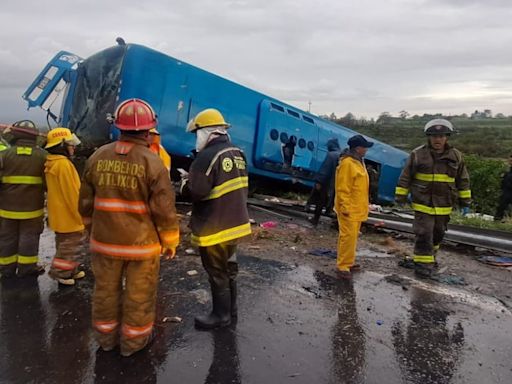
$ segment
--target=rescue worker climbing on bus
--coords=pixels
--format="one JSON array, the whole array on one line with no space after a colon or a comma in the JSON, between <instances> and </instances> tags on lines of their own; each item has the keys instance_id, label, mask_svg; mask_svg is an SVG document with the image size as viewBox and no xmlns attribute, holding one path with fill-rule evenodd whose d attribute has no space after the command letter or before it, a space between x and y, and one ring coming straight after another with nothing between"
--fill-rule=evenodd
<instances>
[{"instance_id":1,"label":"rescue worker climbing on bus","mask_svg":"<svg viewBox=\"0 0 512 384\"><path fill-rule=\"evenodd\" d=\"M410 192L414 217L413 228L415 235L414 254L412 260L408 259L403 260L400 265L407 267L414 267L416 274L422 277L430 277L435 274L436 264L436 255L445 234L452 210L458 204L461 208L470 206L471 198L469 176L461 152L448 144L448 138L454 131L452 124L444 119L433 119L425 125L424 132L428 139L427 144L420 146L412 151L401 174L395 193L395 198L398 203L405 203Z\"/></svg>"},{"instance_id":2,"label":"rescue worker climbing on bus","mask_svg":"<svg viewBox=\"0 0 512 384\"><path fill-rule=\"evenodd\" d=\"M507 210L508 206L512 204L512 156L511 154L508 161L510 166L510 170L502 176L501 189L502 191L499 203L494 220L497 221L503 220L504 215L506 210Z\"/></svg>"},{"instance_id":3,"label":"rescue worker climbing on bus","mask_svg":"<svg viewBox=\"0 0 512 384\"><path fill-rule=\"evenodd\" d=\"M290 170L291 166L292 168L293 161L295 154L295 148L297 144L297 140L296 136L291 135L289 138L286 142L282 147L283 163L283 170L291 171Z\"/></svg>"},{"instance_id":4,"label":"rescue worker climbing on bus","mask_svg":"<svg viewBox=\"0 0 512 384\"><path fill-rule=\"evenodd\" d=\"M317 226L324 207L326 215L330 215L333 208L334 200L334 193L335 175L341 153L341 150L337 138L332 138L327 141L327 151L326 156L316 176L316 182L314 187L314 191L317 191L316 197L317 195L314 215L310 221L315 227Z\"/></svg>"},{"instance_id":5,"label":"rescue worker climbing on bus","mask_svg":"<svg viewBox=\"0 0 512 384\"><path fill-rule=\"evenodd\" d=\"M150 148L151 151L159 156L167 170L170 171L171 167L171 158L165 149L161 144L161 137L159 132L156 128L152 128L149 132L149 136Z\"/></svg>"},{"instance_id":6,"label":"rescue worker climbing on bus","mask_svg":"<svg viewBox=\"0 0 512 384\"><path fill-rule=\"evenodd\" d=\"M92 267L95 278L95 286L92 302L92 319L96 338L101 348L106 351L111 350L120 344L121 356L129 356L147 346L155 336L153 332L161 253L167 260L174 257L179 241L179 226L176 213L174 192L169 181L169 174L161 160L150 151L148 137L150 129L157 126L156 114L148 103L138 98L122 101L116 109L114 124L122 132L118 141L100 147L87 161L80 191L79 210L86 225L90 223L90 247L92 254Z\"/></svg>"},{"instance_id":7,"label":"rescue worker climbing on bus","mask_svg":"<svg viewBox=\"0 0 512 384\"><path fill-rule=\"evenodd\" d=\"M85 277L85 272L79 270L81 253L83 249L84 233L84 226L78 210L78 201L80 186L80 180L74 165L70 159L74 154L76 146L80 144L78 137L68 129L63 127L59 127L48 131L46 147L48 154L45 165L45 174L47 189L48 225L55 233L56 254L53 259L49 275L63 285L74 285L76 280Z\"/></svg>"},{"instance_id":8,"label":"rescue worker climbing on bus","mask_svg":"<svg viewBox=\"0 0 512 384\"><path fill-rule=\"evenodd\" d=\"M211 329L229 325L233 317L237 317L237 282L238 266L236 258L236 248L239 241L251 233L247 206L248 184L247 164L243 152L231 143L227 130L230 126L219 111L215 109L207 109L198 113L187 125L187 132L196 133L196 147L197 155L191 165L189 175L182 175L181 193L191 199L193 204L190 225L192 232L192 243L198 246L203 266L208 274L212 297L212 309L209 315L195 317L195 326L200 329Z\"/></svg>"},{"instance_id":9,"label":"rescue worker climbing on bus","mask_svg":"<svg viewBox=\"0 0 512 384\"><path fill-rule=\"evenodd\" d=\"M44 227L44 165L46 158L46 151L36 146L36 141L40 132L31 120L22 120L5 129L3 135L11 146L5 150L0 152L0 272L3 279L15 276L37 275L45 272L44 268L38 264L39 239Z\"/></svg>"},{"instance_id":10,"label":"rescue worker climbing on bus","mask_svg":"<svg viewBox=\"0 0 512 384\"><path fill-rule=\"evenodd\" d=\"M334 206L338 219L339 233L337 253L337 269L338 277L342 279L352 279L351 271L359 269L360 265L355 263L357 242L362 221L367 221L369 209L369 177L364 162L364 158L369 148L373 146L373 142L369 142L361 135L355 135L348 140L349 151L342 155L336 171L335 189L336 193Z\"/></svg>"}]
</instances>

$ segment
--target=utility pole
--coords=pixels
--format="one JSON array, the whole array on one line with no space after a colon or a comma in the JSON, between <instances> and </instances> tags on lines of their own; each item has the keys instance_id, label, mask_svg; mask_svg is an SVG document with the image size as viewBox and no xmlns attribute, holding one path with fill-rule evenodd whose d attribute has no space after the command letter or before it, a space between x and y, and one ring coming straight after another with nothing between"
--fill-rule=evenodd
<instances>
[{"instance_id":1,"label":"utility pole","mask_svg":"<svg viewBox=\"0 0 512 384\"><path fill-rule=\"evenodd\" d=\"M308 111L310 114L311 110L311 107L312 103L309 99L308 104Z\"/></svg>"}]
</instances>

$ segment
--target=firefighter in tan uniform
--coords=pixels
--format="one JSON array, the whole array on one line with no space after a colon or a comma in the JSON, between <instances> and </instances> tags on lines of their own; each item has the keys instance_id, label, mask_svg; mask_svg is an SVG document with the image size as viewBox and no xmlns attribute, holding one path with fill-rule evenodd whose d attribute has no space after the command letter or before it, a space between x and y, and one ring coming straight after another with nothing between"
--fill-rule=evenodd
<instances>
[{"instance_id":1,"label":"firefighter in tan uniform","mask_svg":"<svg viewBox=\"0 0 512 384\"><path fill-rule=\"evenodd\" d=\"M449 135L454 131L451 123L444 119L433 119L425 125L424 131L428 138L428 143L413 150L401 174L395 193L396 202L402 203L406 202L409 192L412 197L412 207L415 213L413 228L416 237L414 246L413 265L417 274L424 277L432 276L437 265L435 255L444 237L452 210L457 204L461 207L468 207L471 201L471 195L468 172L461 153L447 143ZM402 265L407 267L411 265L410 260L403 260Z\"/></svg>"},{"instance_id":2,"label":"firefighter in tan uniform","mask_svg":"<svg viewBox=\"0 0 512 384\"><path fill-rule=\"evenodd\" d=\"M2 278L28 275L37 275L44 272L44 268L38 265L38 259L39 239L44 227L43 219L44 215L44 165L46 157L46 152L35 144L39 134L35 124L27 119L15 123L6 129L3 134L8 140L11 147L0 152L0 271Z\"/></svg>"},{"instance_id":3,"label":"firefighter in tan uniform","mask_svg":"<svg viewBox=\"0 0 512 384\"><path fill-rule=\"evenodd\" d=\"M210 315L195 317L195 326L200 329L211 329L229 325L232 317L237 317L237 293L236 278L238 271L236 256L237 242L251 233L247 207L248 181L247 164L243 152L232 144L226 130L230 126L217 109L206 109L197 114L188 124L186 131L196 133L196 146L197 156L191 165L189 175L182 180L181 193L191 198L193 205L190 225L192 232L192 243L198 246L204 268L208 274L212 296L212 310Z\"/></svg>"},{"instance_id":4,"label":"firefighter in tan uniform","mask_svg":"<svg viewBox=\"0 0 512 384\"><path fill-rule=\"evenodd\" d=\"M179 241L179 226L175 208L175 198L168 172L159 158L149 150L148 131L156 125L156 116L150 105L140 99L131 99L121 103L116 110L114 125L122 131L119 141L100 147L87 161L80 192L79 210L86 224L91 223L90 248L93 254L92 266L95 277L92 318L98 342L103 350L111 350L120 342L121 355L129 356L145 347L152 339L161 253L166 258L173 258Z\"/></svg>"}]
</instances>

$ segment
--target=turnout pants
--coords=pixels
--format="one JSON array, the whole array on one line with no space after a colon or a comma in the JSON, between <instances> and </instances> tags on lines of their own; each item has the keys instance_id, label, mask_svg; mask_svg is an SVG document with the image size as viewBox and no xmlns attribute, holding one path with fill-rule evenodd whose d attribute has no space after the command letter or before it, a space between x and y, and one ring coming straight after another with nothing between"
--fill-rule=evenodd
<instances>
[{"instance_id":1,"label":"turnout pants","mask_svg":"<svg viewBox=\"0 0 512 384\"><path fill-rule=\"evenodd\" d=\"M350 267L354 265L356 254L357 242L361 225L361 221L352 221L348 220L341 215L338 216L339 232L337 255L337 266L340 271L350 271Z\"/></svg>"},{"instance_id":2,"label":"turnout pants","mask_svg":"<svg viewBox=\"0 0 512 384\"><path fill-rule=\"evenodd\" d=\"M12 219L0 218L0 272L4 276L11 276L15 275L17 270L18 275L21 276L34 273L37 269L39 243L40 235L44 229L43 216L31 219Z\"/></svg>"},{"instance_id":3,"label":"turnout pants","mask_svg":"<svg viewBox=\"0 0 512 384\"><path fill-rule=\"evenodd\" d=\"M157 292L157 287L159 279L160 257L156 256L148 260L136 261L131 261L106 257L100 254L94 253L92 257L92 267L95 278L95 286L93 295L92 314L92 320L96 338L101 347L106 350L110 350L120 343L122 354L128 355L144 348L149 341L154 324Z\"/></svg>"},{"instance_id":4,"label":"turnout pants","mask_svg":"<svg viewBox=\"0 0 512 384\"><path fill-rule=\"evenodd\" d=\"M413 224L413 228L415 235L415 240L413 260L416 263L424 263L426 264L435 262L435 254L438 249L444 237L450 217L449 215L431 215L416 211Z\"/></svg>"},{"instance_id":5,"label":"turnout pants","mask_svg":"<svg viewBox=\"0 0 512 384\"><path fill-rule=\"evenodd\" d=\"M230 288L230 280L235 281L238 273L238 264L236 260L236 244L221 243L206 247L199 247L200 256L204 267L209 276L209 281L213 289L221 290Z\"/></svg>"},{"instance_id":6,"label":"turnout pants","mask_svg":"<svg viewBox=\"0 0 512 384\"><path fill-rule=\"evenodd\" d=\"M49 272L50 277L55 278L68 279L72 278L78 271L82 254L84 238L84 234L81 230L76 232L66 233L55 233L56 253L53 259L51 268Z\"/></svg>"}]
</instances>

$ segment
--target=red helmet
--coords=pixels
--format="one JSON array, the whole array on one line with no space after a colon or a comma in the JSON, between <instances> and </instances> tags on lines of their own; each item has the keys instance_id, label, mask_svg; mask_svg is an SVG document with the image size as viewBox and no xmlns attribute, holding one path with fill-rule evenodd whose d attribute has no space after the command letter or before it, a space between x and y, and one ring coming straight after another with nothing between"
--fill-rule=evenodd
<instances>
[{"instance_id":1,"label":"red helmet","mask_svg":"<svg viewBox=\"0 0 512 384\"><path fill-rule=\"evenodd\" d=\"M150 130L156 126L157 122L155 113L151 106L146 102L140 99L133 98L124 101L116 108L114 125L121 130L132 131Z\"/></svg>"}]
</instances>

